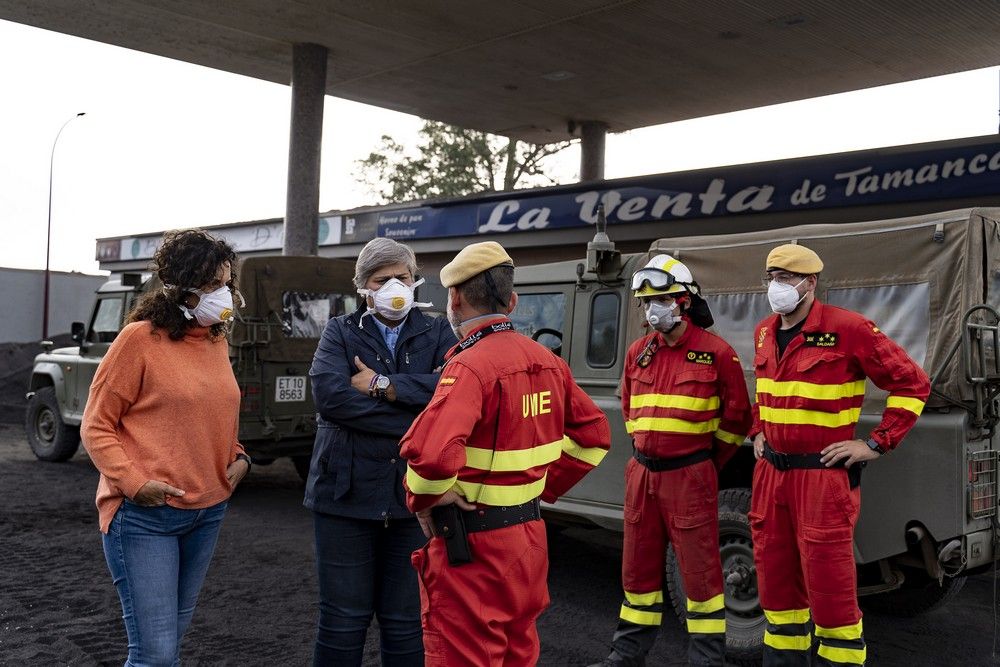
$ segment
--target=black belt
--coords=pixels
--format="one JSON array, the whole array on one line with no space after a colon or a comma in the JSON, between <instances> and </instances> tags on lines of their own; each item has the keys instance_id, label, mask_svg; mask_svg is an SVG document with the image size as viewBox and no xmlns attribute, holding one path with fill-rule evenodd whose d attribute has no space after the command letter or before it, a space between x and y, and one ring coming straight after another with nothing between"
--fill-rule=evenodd
<instances>
[{"instance_id":1,"label":"black belt","mask_svg":"<svg viewBox=\"0 0 1000 667\"><path fill-rule=\"evenodd\" d=\"M656 472L674 470L712 459L712 455L711 451L706 449L699 450L691 454L677 457L667 458L654 458L646 456L636 449L633 449L633 456L639 463L651 471Z\"/></svg>"},{"instance_id":2,"label":"black belt","mask_svg":"<svg viewBox=\"0 0 1000 667\"><path fill-rule=\"evenodd\" d=\"M522 504L513 506L489 506L467 511L462 511L462 516L467 532L472 533L496 529L541 519L539 502L537 498Z\"/></svg>"},{"instance_id":3,"label":"black belt","mask_svg":"<svg viewBox=\"0 0 1000 667\"><path fill-rule=\"evenodd\" d=\"M522 504L513 506L488 506L469 511L461 510L454 504L435 507L432 511L432 517L437 535L444 538L449 564L456 566L473 561L467 533L487 531L520 524L541 519L539 502L537 498Z\"/></svg>"},{"instance_id":4,"label":"black belt","mask_svg":"<svg viewBox=\"0 0 1000 667\"><path fill-rule=\"evenodd\" d=\"M817 453L801 454L793 454L776 452L765 441L763 453L763 458L778 470L783 471L794 469L836 469L844 467L843 463L847 459L842 459L833 466L828 466L822 462L822 454ZM866 466L866 462L859 462L847 469L848 477L852 489L860 484L861 470Z\"/></svg>"}]
</instances>

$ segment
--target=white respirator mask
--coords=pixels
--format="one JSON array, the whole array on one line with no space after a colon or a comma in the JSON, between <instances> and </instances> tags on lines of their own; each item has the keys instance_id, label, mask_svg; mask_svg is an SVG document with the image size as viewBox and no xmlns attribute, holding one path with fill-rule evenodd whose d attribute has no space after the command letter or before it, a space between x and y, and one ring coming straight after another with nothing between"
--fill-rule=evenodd
<instances>
[{"instance_id":1,"label":"white respirator mask","mask_svg":"<svg viewBox=\"0 0 1000 667\"><path fill-rule=\"evenodd\" d=\"M199 325L207 327L215 324L230 322L234 316L233 310L234 306L232 290L226 284L215 290L206 292L196 288L178 288L183 292L188 292L198 295L199 299L197 305L192 308L182 304L178 304L179 309L184 313L185 318L189 320L193 319L197 321ZM245 301L241 295L241 307L245 307ZM174 287L165 285L164 290L171 289Z\"/></svg>"},{"instance_id":2,"label":"white respirator mask","mask_svg":"<svg viewBox=\"0 0 1000 667\"><path fill-rule=\"evenodd\" d=\"M780 283L775 280L771 280L767 291L768 300L773 312L780 314L788 314L795 310L798 305L805 297L805 295L799 296L796 288L804 282L807 278L804 278L794 286L786 283Z\"/></svg>"},{"instance_id":3,"label":"white respirator mask","mask_svg":"<svg viewBox=\"0 0 1000 667\"><path fill-rule=\"evenodd\" d=\"M432 302L414 302L414 289L425 281L422 277L410 286L393 277L385 283L377 291L363 288L356 290L359 294L371 297L375 306L369 306L359 319L359 327L363 326L362 321L365 316L376 312L391 321L398 321L403 320L414 306L425 307L433 306Z\"/></svg>"},{"instance_id":4,"label":"white respirator mask","mask_svg":"<svg viewBox=\"0 0 1000 667\"><path fill-rule=\"evenodd\" d=\"M652 328L662 333L667 333L682 321L682 317L677 313L678 309L678 305L676 301L669 306L660 302L652 301L647 304L645 310L646 320Z\"/></svg>"}]
</instances>

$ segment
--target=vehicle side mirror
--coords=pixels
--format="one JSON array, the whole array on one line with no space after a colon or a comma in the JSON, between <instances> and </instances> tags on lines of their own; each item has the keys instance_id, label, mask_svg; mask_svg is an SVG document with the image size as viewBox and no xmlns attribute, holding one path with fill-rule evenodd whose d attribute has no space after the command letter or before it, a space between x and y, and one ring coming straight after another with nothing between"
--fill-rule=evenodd
<instances>
[{"instance_id":1,"label":"vehicle side mirror","mask_svg":"<svg viewBox=\"0 0 1000 667\"><path fill-rule=\"evenodd\" d=\"M86 330L85 324L82 322L73 322L71 325L71 336L72 340L79 344L83 344L84 337Z\"/></svg>"}]
</instances>

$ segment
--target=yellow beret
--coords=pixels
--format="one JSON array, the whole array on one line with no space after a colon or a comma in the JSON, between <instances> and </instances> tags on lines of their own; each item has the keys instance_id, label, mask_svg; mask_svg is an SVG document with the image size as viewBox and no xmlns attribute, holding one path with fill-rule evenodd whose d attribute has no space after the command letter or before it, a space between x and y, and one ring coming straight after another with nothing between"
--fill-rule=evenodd
<instances>
[{"instance_id":1,"label":"yellow beret","mask_svg":"<svg viewBox=\"0 0 1000 667\"><path fill-rule=\"evenodd\" d=\"M765 270L779 269L802 275L816 274L821 272L824 265L819 256L812 250L804 246L795 244L785 244L772 249L766 258Z\"/></svg>"},{"instance_id":2,"label":"yellow beret","mask_svg":"<svg viewBox=\"0 0 1000 667\"><path fill-rule=\"evenodd\" d=\"M456 286L489 269L504 264L513 265L513 261L502 246L498 242L488 241L473 244L465 247L457 254L453 260L442 268L440 273L441 283L446 288Z\"/></svg>"}]
</instances>

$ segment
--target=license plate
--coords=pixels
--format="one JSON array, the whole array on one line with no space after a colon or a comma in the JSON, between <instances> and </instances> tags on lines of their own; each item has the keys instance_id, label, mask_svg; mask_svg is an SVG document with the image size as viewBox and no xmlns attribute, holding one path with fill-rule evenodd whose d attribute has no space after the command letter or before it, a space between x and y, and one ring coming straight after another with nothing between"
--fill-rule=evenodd
<instances>
[{"instance_id":1,"label":"license plate","mask_svg":"<svg viewBox=\"0 0 1000 667\"><path fill-rule=\"evenodd\" d=\"M302 376L278 376L276 379L275 402L293 402L306 400L306 377Z\"/></svg>"}]
</instances>

